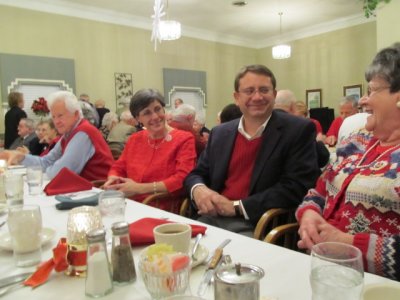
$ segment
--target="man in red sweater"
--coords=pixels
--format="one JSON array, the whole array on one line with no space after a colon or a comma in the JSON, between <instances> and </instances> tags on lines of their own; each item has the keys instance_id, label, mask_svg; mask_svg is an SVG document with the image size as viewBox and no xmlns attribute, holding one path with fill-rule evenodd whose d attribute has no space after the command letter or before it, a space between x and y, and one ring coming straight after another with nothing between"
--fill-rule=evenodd
<instances>
[{"instance_id":1,"label":"man in red sweater","mask_svg":"<svg viewBox=\"0 0 400 300\"><path fill-rule=\"evenodd\" d=\"M25 166L40 165L50 179L56 176L61 169L65 167L78 174L89 181L107 178L107 174L113 162L111 151L106 143L99 130L83 118L81 107L75 95L66 91L60 91L54 93L49 96L49 106L51 115L56 128L61 137L61 139L47 155L41 157L28 154L24 154L18 151L6 151L2 153L4 157L0 154L0 158L7 158L10 163L16 164L20 163Z\"/></svg>"},{"instance_id":2,"label":"man in red sweater","mask_svg":"<svg viewBox=\"0 0 400 300\"><path fill-rule=\"evenodd\" d=\"M341 102L340 101L339 110L340 116L335 119L334 120L331 125L326 135L325 143L329 145L330 146L335 146L337 142L338 137L338 133L341 125L343 122L343 120L352 115L356 114L358 111L358 102L355 98L354 96L345 96Z\"/></svg>"},{"instance_id":3,"label":"man in red sweater","mask_svg":"<svg viewBox=\"0 0 400 300\"><path fill-rule=\"evenodd\" d=\"M314 124L308 120L273 110L276 93L276 81L272 72L264 65L251 65L243 68L236 77L234 86L235 90L234 94L235 102L243 113L242 118L227 122L213 128L210 134L207 146L200 157L196 167L185 180L185 187L191 196L192 204L200 216L200 221L246 235L252 236L256 224L264 212L271 208L295 208L302 200L308 188L314 186L319 173L315 144L316 131Z\"/></svg>"}]
</instances>

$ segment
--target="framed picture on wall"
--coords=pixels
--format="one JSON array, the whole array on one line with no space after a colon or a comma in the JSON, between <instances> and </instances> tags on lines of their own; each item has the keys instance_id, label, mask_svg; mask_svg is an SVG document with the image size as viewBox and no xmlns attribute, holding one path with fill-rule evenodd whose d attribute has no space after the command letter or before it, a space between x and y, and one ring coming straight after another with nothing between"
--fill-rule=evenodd
<instances>
[{"instance_id":1,"label":"framed picture on wall","mask_svg":"<svg viewBox=\"0 0 400 300\"><path fill-rule=\"evenodd\" d=\"M306 98L308 109L317 108L323 107L322 106L322 89L313 89L309 90L306 90Z\"/></svg>"},{"instance_id":2,"label":"framed picture on wall","mask_svg":"<svg viewBox=\"0 0 400 300\"><path fill-rule=\"evenodd\" d=\"M133 91L132 74L130 73L115 73L115 86L116 100L117 108L121 101L122 101L133 96Z\"/></svg>"},{"instance_id":3,"label":"framed picture on wall","mask_svg":"<svg viewBox=\"0 0 400 300\"><path fill-rule=\"evenodd\" d=\"M360 84L356 85L346 86L343 87L343 95L346 96L353 96L355 97L357 101L361 98L362 94L362 85Z\"/></svg>"}]
</instances>

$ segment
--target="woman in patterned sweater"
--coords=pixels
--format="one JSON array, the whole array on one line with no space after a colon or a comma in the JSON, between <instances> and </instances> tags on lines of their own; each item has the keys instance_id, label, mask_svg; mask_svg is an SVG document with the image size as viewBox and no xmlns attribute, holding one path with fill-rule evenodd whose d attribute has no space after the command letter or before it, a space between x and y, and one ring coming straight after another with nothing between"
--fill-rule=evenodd
<instances>
[{"instance_id":1,"label":"woman in patterned sweater","mask_svg":"<svg viewBox=\"0 0 400 300\"><path fill-rule=\"evenodd\" d=\"M360 249L363 253L364 267L366 271L394 279L400 280L400 122L400 42L391 47L381 50L376 56L366 72L366 79L368 83L368 96L365 103L372 111L365 127L366 131L358 131L351 135L338 146L337 153L337 160L327 167L319 179L315 188L309 191L296 213L296 217L300 224L299 232L301 239L298 244L300 248L311 248L314 244L325 241L336 241L352 244Z\"/></svg>"}]
</instances>

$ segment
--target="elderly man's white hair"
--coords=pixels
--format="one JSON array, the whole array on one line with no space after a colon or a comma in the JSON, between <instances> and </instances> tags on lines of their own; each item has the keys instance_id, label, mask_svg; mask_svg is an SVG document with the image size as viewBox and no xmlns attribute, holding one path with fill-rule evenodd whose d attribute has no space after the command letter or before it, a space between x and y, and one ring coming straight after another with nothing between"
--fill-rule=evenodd
<instances>
[{"instance_id":1,"label":"elderly man's white hair","mask_svg":"<svg viewBox=\"0 0 400 300\"><path fill-rule=\"evenodd\" d=\"M72 93L68 91L58 91L51 94L47 97L50 111L52 107L55 103L60 102L64 102L66 108L69 112L74 113L78 110L80 118L83 118L83 114L82 111L81 106L76 96Z\"/></svg>"},{"instance_id":2,"label":"elderly man's white hair","mask_svg":"<svg viewBox=\"0 0 400 300\"><path fill-rule=\"evenodd\" d=\"M296 97L291 90L281 90L276 93L275 104L277 104L288 108L297 101Z\"/></svg>"},{"instance_id":3,"label":"elderly man's white hair","mask_svg":"<svg viewBox=\"0 0 400 300\"><path fill-rule=\"evenodd\" d=\"M194 121L196 114L196 110L192 105L186 104L182 104L176 109L171 112L173 119L178 116L192 116L193 121Z\"/></svg>"},{"instance_id":4,"label":"elderly man's white hair","mask_svg":"<svg viewBox=\"0 0 400 300\"><path fill-rule=\"evenodd\" d=\"M109 112L105 114L103 118L102 123L101 125L110 129L111 129L112 125L118 123L119 119L117 114L113 112Z\"/></svg>"},{"instance_id":5,"label":"elderly man's white hair","mask_svg":"<svg viewBox=\"0 0 400 300\"><path fill-rule=\"evenodd\" d=\"M133 119L133 117L130 111L126 110L127 111L123 111L120 116L120 120L123 121L128 121L132 119Z\"/></svg>"}]
</instances>

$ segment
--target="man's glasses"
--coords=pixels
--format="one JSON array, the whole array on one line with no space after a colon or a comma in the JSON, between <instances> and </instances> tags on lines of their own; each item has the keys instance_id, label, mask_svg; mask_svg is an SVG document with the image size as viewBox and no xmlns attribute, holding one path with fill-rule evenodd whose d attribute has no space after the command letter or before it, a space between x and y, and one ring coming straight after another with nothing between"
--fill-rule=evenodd
<instances>
[{"instance_id":1,"label":"man's glasses","mask_svg":"<svg viewBox=\"0 0 400 300\"><path fill-rule=\"evenodd\" d=\"M247 96L254 96L257 91L260 95L265 96L271 93L272 90L273 92L273 89L266 87L261 87L258 89L252 88L242 89L244 90L239 90L239 92L246 95Z\"/></svg>"}]
</instances>

